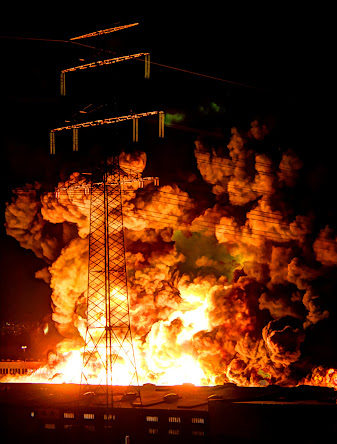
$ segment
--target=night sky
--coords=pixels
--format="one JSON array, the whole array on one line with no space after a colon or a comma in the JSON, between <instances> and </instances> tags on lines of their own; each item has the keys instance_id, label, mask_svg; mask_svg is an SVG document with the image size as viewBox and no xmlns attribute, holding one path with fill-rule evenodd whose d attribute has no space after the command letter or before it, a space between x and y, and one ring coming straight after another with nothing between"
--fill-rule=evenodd
<instances>
[{"instance_id":1,"label":"night sky","mask_svg":"<svg viewBox=\"0 0 337 444\"><path fill-rule=\"evenodd\" d=\"M305 162L306 176L298 202L299 207L312 205L332 227L336 227L334 123L328 106L334 104L332 87L328 79L332 43L320 28L329 15L329 11L294 10L283 3L273 3L273 9L225 6L220 12L218 3L207 2L181 10L178 3L159 3L151 8L130 7L127 11L90 5L90 9L81 4L78 11L58 3L41 11L33 11L30 5L24 10L9 6L2 16L1 33L2 148L0 255L1 272L0 320L38 320L50 311L49 300L50 289L41 281L34 279L34 272L45 265L33 253L20 247L16 240L7 236L3 225L5 204L10 198L12 188L37 181L54 185L57 178L74 167L77 161L66 149L54 159L49 158L49 129L73 117L79 118L78 111L88 104L102 104L105 117L132 111L142 112L160 107L169 113L185 113L184 128L167 130L167 140L160 144L145 131L138 149L146 149L149 155L148 175L158 175L163 182L172 180L181 181L187 172L196 172L193 162L193 141L207 132L214 143L225 143L232 126L247 128L253 119L265 119L274 124L274 146L292 147ZM88 39L82 43L103 47L119 55L141 49L150 51L153 62L225 79L231 82L208 79L155 65L151 65L151 81L145 85L142 76L143 64L134 62L113 72L106 70L98 81L99 73L74 75L69 83L70 96L62 100L59 96L59 72L63 68L80 64L79 59L91 60L98 58L93 50L68 43L13 38L68 40L72 36L135 21L142 23L139 27L98 39ZM92 163L93 159L83 153L80 161ZM218 105L220 112L212 112L212 103ZM215 135L223 134L222 141ZM71 152L71 140L67 146Z\"/></svg>"}]
</instances>

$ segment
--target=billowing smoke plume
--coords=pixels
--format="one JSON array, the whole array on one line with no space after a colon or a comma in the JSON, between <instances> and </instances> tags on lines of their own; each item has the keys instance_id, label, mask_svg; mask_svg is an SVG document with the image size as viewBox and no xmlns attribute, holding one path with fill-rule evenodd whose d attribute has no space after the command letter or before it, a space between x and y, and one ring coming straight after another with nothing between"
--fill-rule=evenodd
<instances>
[{"instance_id":1,"label":"billowing smoke plume","mask_svg":"<svg viewBox=\"0 0 337 444\"><path fill-rule=\"evenodd\" d=\"M158 187L145 184L144 188L130 187L123 190L124 218L131 318L141 380L163 383L179 382L180 378L195 376L195 382L205 384L234 382L240 385L295 384L302 382L324 385L337 385L336 371L310 362L303 352L308 334L316 324L327 320L330 315L322 294L324 277L337 263L337 236L330 227L315 228L313 213L297 214L289 198L301 173L302 161L289 149L275 160L262 150L269 131L266 125L254 121L245 133L234 128L227 146L220 149L207 149L200 140L195 143L195 158L202 180L210 185L212 206L206 208L195 194L184 191L175 184ZM83 346L85 323L90 196L88 176L74 172L66 182L58 184L58 193L43 194L35 184L16 194L6 210L7 233L17 239L22 247L30 249L38 256L46 260L47 267L36 274L50 284L53 319L59 332L65 338L58 348ZM132 168L142 173L146 164L145 153L122 154L120 158L121 169Z\"/></svg>"}]
</instances>

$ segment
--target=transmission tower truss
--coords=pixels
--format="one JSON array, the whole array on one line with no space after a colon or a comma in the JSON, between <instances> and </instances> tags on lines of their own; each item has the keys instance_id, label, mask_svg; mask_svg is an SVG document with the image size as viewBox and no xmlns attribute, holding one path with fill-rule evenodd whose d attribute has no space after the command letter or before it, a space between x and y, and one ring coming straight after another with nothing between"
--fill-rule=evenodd
<instances>
[{"instance_id":1,"label":"transmission tower truss","mask_svg":"<svg viewBox=\"0 0 337 444\"><path fill-rule=\"evenodd\" d=\"M151 183L155 186L159 186L159 177L141 177L141 173L135 173L135 170L123 168L123 172L128 172L128 177L123 178L123 181L121 181L121 194L128 193L132 190L142 188L147 185ZM62 193L65 193L69 199L75 198L79 198L79 193L89 196L91 195L91 185L72 185L68 187L56 187L54 194L55 198L59 199ZM129 178L131 174L133 177ZM131 190L129 189L131 184ZM22 193L24 191L19 191Z\"/></svg>"},{"instance_id":2,"label":"transmission tower truss","mask_svg":"<svg viewBox=\"0 0 337 444\"><path fill-rule=\"evenodd\" d=\"M52 129L50 132L50 154L55 154L55 133L63 131L89 127L101 126L105 125L118 123L130 120L133 120L133 141L138 141L138 119L155 115L159 115L159 132L158 134L160 138L164 138L164 134L165 114L163 111L151 111L149 112L141 113L115 117L85 122L69 125ZM78 132L73 132L73 137L76 139L73 142L73 150L78 152Z\"/></svg>"},{"instance_id":3,"label":"transmission tower truss","mask_svg":"<svg viewBox=\"0 0 337 444\"><path fill-rule=\"evenodd\" d=\"M139 25L138 21L137 23L127 24L129 25L123 25L115 27L109 28L103 30L99 30L94 32L70 38L70 40L75 40L93 37L99 36L115 32Z\"/></svg>"},{"instance_id":4,"label":"transmission tower truss","mask_svg":"<svg viewBox=\"0 0 337 444\"><path fill-rule=\"evenodd\" d=\"M72 191L75 198L80 188L85 195L90 196L90 216L87 303L85 343L83 350L83 363L81 373L81 390L86 389L88 384L96 386L96 390L100 389L106 394L106 408L114 406L113 385L136 386L137 391L136 395L141 403L137 370L130 320L123 220L123 207L122 194L124 190L134 190L151 181L158 186L158 178L142 178L139 171L128 171L125 167L121 170L119 164L119 156L115 155L110 165L106 162L104 168L100 168L91 175L91 184L85 183L57 188L55 194L57 198L65 191L70 199ZM55 155L55 133L72 129L73 139L73 151L78 151L79 128L91 127L123 122L129 120L133 120L133 141L138 142L138 119L159 114L159 137L164 137L164 111L153 111L79 123L51 129L50 134L50 153ZM61 93L65 95L65 73L73 71L94 68L144 56L145 64L145 79L150 77L150 53L140 53L86 64L66 69L61 72ZM132 24L106 29L75 37L69 40L87 38L107 34L138 25L138 22Z\"/></svg>"},{"instance_id":5,"label":"transmission tower truss","mask_svg":"<svg viewBox=\"0 0 337 444\"><path fill-rule=\"evenodd\" d=\"M90 223L89 246L88 284L87 297L87 324L81 383L81 387L90 384L98 385L107 395L107 405L112 406L113 400L111 389L113 385L138 386L138 378L130 322L127 278L123 224L122 191L123 184L138 183L139 179L139 174L126 173L119 168L119 161L116 155L108 172L104 172L102 180L92 181L90 193Z\"/></svg>"},{"instance_id":6,"label":"transmission tower truss","mask_svg":"<svg viewBox=\"0 0 337 444\"><path fill-rule=\"evenodd\" d=\"M52 132L58 132L71 129L98 126L109 124L117 123L133 119L134 118L142 118L158 114L162 111L152 111L148 112L122 116L114 117L86 122L79 123L71 125L55 128L50 131Z\"/></svg>"},{"instance_id":7,"label":"transmission tower truss","mask_svg":"<svg viewBox=\"0 0 337 444\"><path fill-rule=\"evenodd\" d=\"M114 64L120 62L129 60L145 56L146 56L150 53L139 53L135 54L132 54L115 58L102 60L100 61L96 61L86 64L80 65L62 70L61 73L73 72L75 71L88 69L92 68L96 68L102 66Z\"/></svg>"},{"instance_id":8,"label":"transmission tower truss","mask_svg":"<svg viewBox=\"0 0 337 444\"><path fill-rule=\"evenodd\" d=\"M64 96L66 95L66 89L65 74L71 72L82 70L91 69L103 66L109 65L142 57L144 57L145 64L145 68L144 77L148 79L150 76L150 54L142 52L143 53L129 54L131 55L122 56L115 58L102 60L100 61L96 61L89 63L68 68L61 71L60 77L60 81L61 95Z\"/></svg>"}]
</instances>

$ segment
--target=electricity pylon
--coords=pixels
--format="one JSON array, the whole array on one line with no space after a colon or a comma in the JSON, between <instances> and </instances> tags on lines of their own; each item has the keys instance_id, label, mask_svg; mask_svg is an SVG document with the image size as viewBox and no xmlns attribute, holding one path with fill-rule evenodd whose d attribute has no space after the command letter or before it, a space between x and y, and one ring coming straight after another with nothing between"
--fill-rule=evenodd
<instances>
[{"instance_id":1,"label":"electricity pylon","mask_svg":"<svg viewBox=\"0 0 337 444\"><path fill-rule=\"evenodd\" d=\"M92 175L90 189L90 216L87 306L87 320L81 377L81 392L88 389L88 384L97 386L96 391L101 390L106 394L106 408L114 407L113 385L136 385L135 401L138 397L141 404L135 353L133 343L130 318L124 236L122 191L126 184L133 184L132 188L142 187L145 181L150 181L157 185L159 178L142 178L140 173L125 170L120 168L118 155L114 155L110 164L106 160L103 168L98 168ZM164 111L151 111L144 113L113 117L87 122L77 123L52 129L50 133L50 154L55 155L55 133L72 129L73 139L73 151L78 151L79 137L79 129L89 127L118 123L129 120L133 122L133 142L138 142L138 119L158 114L159 120L159 137L164 138ZM90 63L66 69L61 72L61 94L65 96L65 73L107 65L145 56L145 79L150 77L150 53L138 53ZM108 29L72 38L76 39L94 37L138 25L138 23ZM87 185L82 187L85 193L89 190ZM72 184L71 188L82 188ZM60 188L55 191L57 196L60 192Z\"/></svg>"},{"instance_id":2,"label":"electricity pylon","mask_svg":"<svg viewBox=\"0 0 337 444\"><path fill-rule=\"evenodd\" d=\"M140 173L119 166L119 156L115 154L109 164L106 160L104 165L92 173L89 190L90 196L90 215L87 308L87 320L81 379L81 393L88 390L88 385L96 385L96 391L102 391L106 397L106 407L110 408L114 406L113 385L135 386L134 399L141 403L135 353L133 343L130 319L125 250L122 195L125 187L136 189L144 186L144 182L158 184L158 178L142 178ZM138 118L159 114L159 137L164 137L164 112L152 112L123 116L61 127L51 130L51 154L55 154L55 132L72 130L78 151L78 129L88 127L123 122L127 120L133 120L133 140L138 142ZM84 193L88 192L88 185L71 185L75 189L82 188ZM63 188L58 188L56 192L57 197Z\"/></svg>"},{"instance_id":3,"label":"electricity pylon","mask_svg":"<svg viewBox=\"0 0 337 444\"><path fill-rule=\"evenodd\" d=\"M87 303L87 324L81 381L81 385L89 383L96 378L97 365L104 370L96 382L106 395L107 408L114 405L112 389L113 385L137 386L136 398L139 396L139 384L130 321L128 292L123 224L122 189L124 183L139 182L139 175L132 173L126 173L120 169L118 156L114 156L111 164L106 166L105 170L93 176L91 187L88 280Z\"/></svg>"}]
</instances>

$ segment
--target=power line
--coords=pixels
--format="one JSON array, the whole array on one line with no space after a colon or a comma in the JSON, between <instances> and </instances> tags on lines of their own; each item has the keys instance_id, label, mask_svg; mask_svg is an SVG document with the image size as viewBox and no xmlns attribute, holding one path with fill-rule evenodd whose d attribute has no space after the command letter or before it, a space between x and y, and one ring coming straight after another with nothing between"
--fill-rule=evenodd
<instances>
[{"instance_id":1,"label":"power line","mask_svg":"<svg viewBox=\"0 0 337 444\"><path fill-rule=\"evenodd\" d=\"M168 195L174 197L167 197L163 199L152 197L149 203L156 202L165 204L170 205L179 206L179 208L184 208L190 210L196 209L196 203L193 202L193 199L188 196L178 196L177 194L164 191L157 189L153 193ZM247 219L267 222L276 222L280 225L284 225L289 226L289 222L282 221L283 215L278 215L272 212L262 210L258 208L254 208L247 212L245 216L250 215ZM83 191L77 190L74 191L69 188L69 192L66 193L67 197L72 198L75 196L83 197L85 194ZM137 189L135 190L122 190L122 194L137 193L136 199L142 193L148 193L148 190ZM250 216L251 212L257 209L256 213L257 213L255 217ZM224 215L219 215L219 218L227 216ZM232 194L241 196L241 194L232 193ZM260 216L261 214L261 218L257 218L256 216ZM32 191L27 191L27 194L31 192ZM191 204L188 202L192 200ZM203 215L197 216L199 217Z\"/></svg>"},{"instance_id":2,"label":"power line","mask_svg":"<svg viewBox=\"0 0 337 444\"><path fill-rule=\"evenodd\" d=\"M222 226L227 228L225 229L232 234L243 236L239 233L227 225L219 223L222 217L226 217L224 214L215 219L209 218L205 221L193 222L203 215L199 215L188 223L187 229L194 226L198 226L209 229L214 228L221 231ZM239 229L245 228L253 231L252 236L257 235L261 237L266 237L279 242L297 240L291 237L286 239L282 238L282 233L265 230L260 229L245 225L241 225ZM163 214L153 210L148 210L141 208L135 208L136 216L139 212L142 213L158 215L156 216L158 220L176 222L180 217L172 214ZM245 220L259 221L271 224L277 222L277 226L285 226L289 227L289 223L283 222L273 219L270 220L261 218L250 217ZM150 202L154 201L169 205L171 203L154 199ZM88 208L77 204L77 206L88 211ZM291 230L287 230L284 234L288 236ZM182 205L178 209L185 208L187 206ZM133 215L129 213L129 217Z\"/></svg>"},{"instance_id":3,"label":"power line","mask_svg":"<svg viewBox=\"0 0 337 444\"><path fill-rule=\"evenodd\" d=\"M272 163L272 161L269 163L257 160L256 159L254 163L260 165L270 167ZM211 153L198 152L196 156L196 160L198 160L198 158L197 156L201 157L203 156L208 157L208 153L209 154ZM217 156L221 161L225 161L228 160L234 162L232 159L223 157L224 158ZM293 169L285 167L282 167L282 170L288 170L293 171ZM218 161L209 160L205 160L205 162L216 163ZM234 161L238 163L244 161L239 159L240 160ZM222 165L222 162L218 162L220 165Z\"/></svg>"},{"instance_id":4,"label":"power line","mask_svg":"<svg viewBox=\"0 0 337 444\"><path fill-rule=\"evenodd\" d=\"M241 162L245 162L243 160L235 161L231 159L227 158L223 158L223 164L222 162L214 161L209 161L203 160L196 158L197 163L203 163L211 165L216 165L224 167L229 167L233 169L239 168L244 169L248 168L244 164L244 166L237 165ZM292 172L292 173L297 170L289 168L279 166L280 171L276 171L276 173L278 172L287 171ZM259 165L268 167L272 167L272 165L258 161L254 161L254 165ZM276 174L268 172L260 171L256 171L257 174L262 174L272 176L274 177ZM229 165L225 163L227 161L234 164L230 165Z\"/></svg>"},{"instance_id":5,"label":"power line","mask_svg":"<svg viewBox=\"0 0 337 444\"><path fill-rule=\"evenodd\" d=\"M211 80L214 80L225 83L246 88L258 90L267 90L255 86L244 83L239 82L226 79L206 74L177 67L170 65L163 64L156 62L151 61L150 63L157 66L185 73L203 78Z\"/></svg>"},{"instance_id":6,"label":"power line","mask_svg":"<svg viewBox=\"0 0 337 444\"><path fill-rule=\"evenodd\" d=\"M208 218L208 221L203 221L195 222L196 219L204 215L200 215L188 222L179 222L179 216L171 214L167 215L151 210L136 208L135 210L136 214L132 215L132 210L128 210L124 213L131 217L144 213L147 219L158 222L167 226L168 223L173 225L177 228L184 229L192 229L196 227L205 230L215 230L219 233L225 233L242 238L251 238L266 239L281 243L293 242L297 240L296 237L289 237L290 231L283 233L287 236L282 238L282 233L269 231L243 225L239 227L240 231L236 230L227 224L223 224L219 223L220 219L227 216L221 215L216 219ZM260 219L255 217L250 217L249 220L261 221L267 223L276 222L276 220ZM316 239L328 245L336 245L336 241L327 239L322 240ZM88 207L76 203L76 206L88 212ZM289 223L277 221L278 225L284 225L289 226ZM174 205L171 203L160 200L152 199L165 204ZM316 248L316 250L323 251L329 251L325 248ZM245 228L251 230L251 233L241 231ZM180 208L186 208L186 205L181 205Z\"/></svg>"},{"instance_id":7,"label":"power line","mask_svg":"<svg viewBox=\"0 0 337 444\"><path fill-rule=\"evenodd\" d=\"M93 47L93 46L69 40L59 39L40 38L34 37L13 36L0 36L0 39L13 40L20 40L45 42L58 43L63 43L68 44L85 47L90 49L94 49L98 51L103 51L105 52L107 50L100 50L99 48Z\"/></svg>"},{"instance_id":8,"label":"power line","mask_svg":"<svg viewBox=\"0 0 337 444\"><path fill-rule=\"evenodd\" d=\"M278 240L282 240L284 243L284 238L279 234L281 233L273 233L269 231L243 226L244 227L249 228L253 231L259 233L264 233L264 235L259 235L259 236L264 237L271 236L269 235L276 236ZM178 219L179 217L180 216L170 215L161 215L163 214L152 210L138 209L137 208L137 212L143 212L151 214L158 214L160 219L160 217L164 220L169 217L170 218L174 218ZM215 224L210 224L206 222L198 222L194 225L201 226L202 226L206 228L211 228L215 227ZM228 227L228 225L220 224L216 224L216 229L223 227ZM233 229L232 228L232 234L241 234ZM190 223L189 221L189 227L193 226L193 219ZM290 238L286 240L290 241L295 239ZM231 227L228 228L231 229Z\"/></svg>"},{"instance_id":9,"label":"power line","mask_svg":"<svg viewBox=\"0 0 337 444\"><path fill-rule=\"evenodd\" d=\"M177 67L170 65L158 63L152 60L148 63L167 69L174 70L180 72L207 79L229 84L236 86L257 90L266 91L264 88L260 88L255 86L240 82L230 80L206 74ZM112 54L113 52L106 49L96 47L91 45L80 43L76 41L72 40L55 39L41 38L32 37L12 36L0 36L1 39L21 40L34 41L42 41L56 43L64 43L73 45L82 46L103 53L101 52Z\"/></svg>"}]
</instances>

